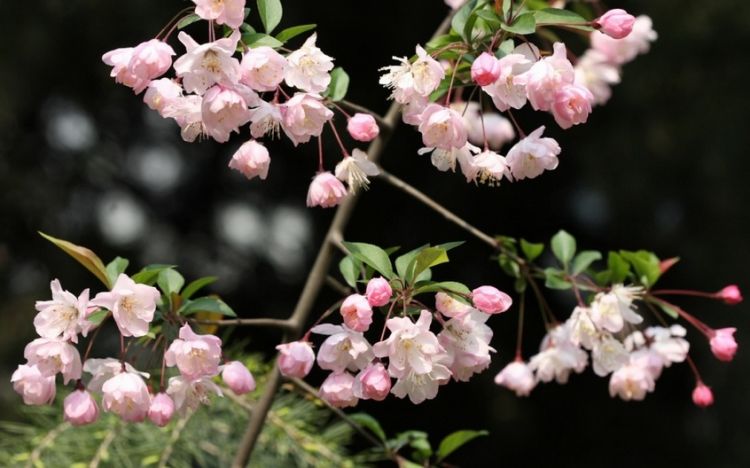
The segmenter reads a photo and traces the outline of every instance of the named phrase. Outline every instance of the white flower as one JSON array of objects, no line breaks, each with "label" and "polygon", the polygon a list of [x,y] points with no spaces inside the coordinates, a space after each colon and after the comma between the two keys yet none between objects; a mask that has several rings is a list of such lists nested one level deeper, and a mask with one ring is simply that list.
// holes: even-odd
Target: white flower
[{"label": "white flower", "polygon": [[230,86],[238,83],[241,76],[241,70],[239,61],[232,57],[235,52],[240,36],[239,30],[235,30],[229,37],[205,44],[199,44],[185,32],[179,32],[178,39],[186,46],[186,54],[174,61],[174,68],[177,76],[182,78],[185,91],[202,94],[215,84]]},{"label": "white flower", "polygon": [[368,189],[369,185],[369,181],[368,176],[376,176],[380,173],[376,164],[368,160],[367,153],[355,147],[351,156],[346,157],[336,165],[335,174],[338,179],[347,183],[350,189],[353,193],[361,188]]},{"label": "white flower", "polygon": [[380,83],[393,90],[392,96],[397,102],[404,104],[413,100],[416,96],[426,97],[438,87],[445,75],[445,71],[441,65],[427,53],[421,46],[417,45],[416,50],[418,57],[416,61],[412,64],[405,58],[392,57],[396,60],[401,61],[399,65],[384,67],[380,69],[389,71],[380,78]]},{"label": "white flower", "polygon": [[665,367],[669,367],[673,362],[679,363],[684,361],[687,357],[690,347],[690,343],[684,338],[686,331],[681,325],[674,325],[670,328],[658,327],[650,327],[646,329],[644,333],[650,340],[650,349],[661,357]]},{"label": "white flower", "polygon": [[574,309],[570,317],[565,324],[571,331],[571,340],[575,345],[579,345],[586,349],[591,350],[594,346],[598,333],[596,325],[592,321],[590,316],[591,310],[587,307],[579,307]]},{"label": "white flower", "polygon": [[280,127],[282,119],[281,110],[278,104],[270,103],[260,99],[257,107],[250,109],[250,120],[251,122],[250,129],[252,137],[257,139],[267,135],[271,138],[278,138],[280,134]]},{"label": "white flower", "polygon": [[[122,372],[123,363],[117,359],[111,358],[106,358],[102,359],[87,359],[83,364],[83,371],[91,374],[92,378],[86,386],[87,389],[92,392],[101,392],[103,384],[109,379]],[[125,368],[125,372],[136,374],[146,379],[151,376],[147,373],[137,371],[133,366],[128,363],[124,363]]]},{"label": "white flower", "polygon": [[611,96],[611,86],[620,82],[620,69],[615,65],[611,64],[603,54],[593,49],[588,49],[580,58],[575,66],[575,83],[582,85],[589,89],[593,95],[595,104],[605,104]]},{"label": "white flower", "polygon": [[655,387],[655,382],[651,373],[646,369],[638,365],[633,364],[629,364],[621,367],[611,375],[609,386],[609,392],[612,397],[617,396],[626,401],[635,400],[643,400],[648,392],[652,392]]},{"label": "white flower", "polygon": [[537,381],[548,382],[554,379],[559,383],[563,384],[567,382],[571,371],[579,373],[585,369],[588,359],[588,355],[571,341],[570,331],[563,325],[555,328],[546,335],[541,344],[541,351],[530,359],[529,368],[534,371]]},{"label": "white flower", "polygon": [[592,366],[595,373],[600,376],[604,376],[618,369],[629,361],[629,355],[622,343],[614,338],[610,335],[605,335],[595,343],[592,352]]},{"label": "white flower", "polygon": [[401,378],[412,372],[416,374],[427,374],[433,371],[433,362],[439,354],[444,352],[436,337],[429,329],[433,317],[428,310],[422,310],[416,324],[409,317],[398,317],[389,319],[386,323],[387,328],[392,332],[386,340],[377,343],[372,347],[376,357],[389,357],[389,372],[392,377]]},{"label": "white flower", "polygon": [[488,184],[490,186],[497,186],[503,178],[513,180],[505,157],[500,155],[496,152],[487,150],[474,157],[473,164],[478,170],[475,181]]},{"label": "white flower", "polygon": [[394,385],[391,391],[396,397],[401,398],[408,396],[412,403],[417,404],[436,397],[439,386],[445,384],[450,380],[451,372],[444,364],[447,358],[443,355],[437,357],[431,366],[431,370],[426,373],[418,373],[412,370],[402,376]]},{"label": "white flower", "polygon": [[173,400],[177,411],[183,414],[188,411],[195,410],[201,404],[208,404],[210,395],[215,394],[219,396],[223,396],[221,389],[211,380],[211,377],[204,377],[194,380],[189,380],[182,376],[178,376],[169,378],[166,392]]},{"label": "white flower", "polygon": [[497,385],[503,386],[515,392],[517,396],[528,396],[531,391],[535,387],[537,382],[532,371],[527,364],[519,360],[510,363],[503,368],[496,376],[494,380]]},{"label": "white flower", "polygon": [[492,330],[485,324],[490,315],[471,309],[466,313],[453,318],[446,323],[443,330],[437,336],[439,342],[452,359],[449,368],[455,380],[460,381],[468,381],[473,374],[481,372],[489,366],[491,360],[490,352],[496,352],[489,344],[493,334]]},{"label": "white flower", "polygon": [[315,44],[317,36],[314,32],[305,42],[301,48],[291,53],[287,57],[288,66],[285,72],[284,78],[287,85],[312,93],[319,93],[326,90],[331,80],[330,71],[333,67],[332,58],[324,54]]},{"label": "white flower", "polygon": [[323,369],[340,373],[347,369],[354,371],[362,369],[368,365],[374,357],[372,348],[361,332],[357,332],[343,326],[328,324],[322,324],[313,328],[311,332],[324,335],[330,335],[323,343],[318,351],[317,358],[318,365]]},{"label": "white flower", "polygon": [[87,310],[89,298],[89,289],[84,290],[77,299],[72,293],[63,290],[59,281],[55,278],[50,285],[53,300],[45,301],[37,301],[35,307],[38,313],[34,319],[34,325],[37,332],[42,338],[56,338],[62,335],[63,340],[69,340],[75,343],[79,342],[76,334],[80,333],[85,337],[94,324],[87,319]]},{"label": "white flower", "polygon": [[642,293],[642,288],[626,287],[619,285],[614,285],[609,293],[598,293],[595,297],[591,305],[591,317],[594,323],[600,328],[616,333],[622,330],[625,321],[634,324],[638,324],[642,322],[643,318],[635,312],[635,307],[632,302]]}]

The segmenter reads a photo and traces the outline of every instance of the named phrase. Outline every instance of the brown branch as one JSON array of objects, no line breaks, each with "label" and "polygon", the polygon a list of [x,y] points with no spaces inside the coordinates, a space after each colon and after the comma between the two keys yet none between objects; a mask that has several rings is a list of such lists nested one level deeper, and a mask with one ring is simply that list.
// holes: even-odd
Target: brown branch
[{"label": "brown branch", "polygon": [[201,325],[228,326],[250,326],[261,327],[280,328],[284,330],[291,331],[297,329],[290,320],[266,318],[239,318],[237,319],[224,319],[220,320],[198,319],[190,319],[189,322]]}]

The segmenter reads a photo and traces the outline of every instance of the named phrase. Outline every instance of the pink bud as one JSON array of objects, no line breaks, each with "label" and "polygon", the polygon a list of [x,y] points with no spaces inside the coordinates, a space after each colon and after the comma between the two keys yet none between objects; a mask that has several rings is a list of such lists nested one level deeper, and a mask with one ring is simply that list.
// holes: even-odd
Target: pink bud
[{"label": "pink bud", "polygon": [[740,289],[735,285],[729,285],[724,288],[716,293],[716,297],[721,300],[730,305],[735,305],[741,303],[743,300]]},{"label": "pink bud", "polygon": [[354,393],[356,397],[363,399],[372,399],[376,401],[381,401],[386,398],[391,389],[391,379],[386,369],[383,364],[377,362],[369,365],[358,374],[354,386]]},{"label": "pink bud", "polygon": [[174,403],[171,397],[164,393],[158,393],[152,400],[148,412],[148,417],[156,426],[163,427],[168,424],[171,419],[175,409]]},{"label": "pink bud", "polygon": [[353,390],[355,378],[347,372],[338,373],[334,372],[329,375],[321,385],[319,391],[320,398],[326,401],[333,406],[341,408],[346,407],[357,405],[358,399],[354,394]]},{"label": "pink bud", "polygon": [[257,176],[264,180],[266,179],[271,161],[268,150],[261,144],[254,140],[250,140],[242,145],[233,156],[228,165],[232,169],[236,170],[243,174],[247,179],[251,179]]},{"label": "pink bud", "polygon": [[348,193],[346,187],[331,172],[320,172],[313,180],[309,188],[307,196],[307,206],[312,207],[319,206],[325,208],[336,206]]},{"label": "pink bud", "polygon": [[388,304],[392,295],[392,289],[388,281],[381,277],[373,278],[368,282],[366,289],[366,296],[369,304],[374,307],[379,307]]},{"label": "pink bud", "polygon": [[363,332],[367,330],[372,322],[372,309],[366,297],[358,294],[354,294],[347,297],[343,302],[340,308],[341,314],[347,327],[355,331]]},{"label": "pink bud", "polygon": [[315,359],[315,355],[310,344],[305,341],[297,341],[278,345],[276,348],[280,353],[277,361],[281,374],[288,377],[304,378],[310,371]]},{"label": "pink bud", "polygon": [[728,362],[732,360],[737,350],[738,346],[733,335],[735,334],[736,328],[725,328],[723,329],[714,330],[710,342],[711,349],[716,358],[722,361]]},{"label": "pink bud", "polygon": [[95,401],[89,392],[85,390],[75,390],[64,399],[64,420],[69,422],[75,426],[90,424],[97,420],[99,414],[99,410]]},{"label": "pink bud", "polygon": [[373,116],[368,114],[361,113],[357,113],[348,120],[347,130],[353,139],[364,142],[369,142],[376,138],[379,134],[379,128]]},{"label": "pink bud", "polygon": [[624,10],[620,9],[613,9],[608,11],[594,22],[595,27],[605,34],[615,39],[620,39],[624,38],[630,34],[633,28],[635,22],[635,18]]},{"label": "pink bud", "polygon": [[471,67],[471,78],[480,86],[487,86],[497,81],[501,72],[501,68],[500,61],[493,55],[487,52],[483,52],[480,56],[475,59]]},{"label": "pink bud", "polygon": [[698,382],[695,388],[692,393],[692,398],[695,405],[702,408],[705,408],[712,405],[714,401],[713,394],[710,388],[702,382]]},{"label": "pink bud", "polygon": [[670,269],[677,263],[680,261],[679,257],[674,257],[661,261],[659,265],[659,269],[662,274],[666,272]]},{"label": "pink bud", "polygon": [[233,361],[226,364],[222,372],[222,378],[229,388],[237,395],[241,395],[255,390],[256,386],[255,381],[252,375],[245,365],[238,361]]},{"label": "pink bud", "polygon": [[502,313],[509,309],[512,304],[512,298],[508,295],[491,286],[482,286],[473,290],[471,297],[473,303],[476,308],[481,311],[490,314]]}]

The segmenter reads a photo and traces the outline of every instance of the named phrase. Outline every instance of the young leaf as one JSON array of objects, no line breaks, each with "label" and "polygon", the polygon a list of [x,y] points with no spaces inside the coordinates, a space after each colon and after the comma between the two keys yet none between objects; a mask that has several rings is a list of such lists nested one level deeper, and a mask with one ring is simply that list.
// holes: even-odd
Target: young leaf
[{"label": "young leaf", "polygon": [[545,246],[543,243],[531,243],[523,239],[520,240],[521,249],[529,262],[533,262],[537,258],[543,253]]},{"label": "young leaf", "polygon": [[343,242],[344,245],[354,257],[373,268],[385,277],[389,279],[393,278],[393,272],[390,260],[387,253],[380,247],[370,244],[354,242]]},{"label": "young leaf", "polygon": [[154,285],[160,272],[166,269],[176,267],[175,265],[157,264],[154,264],[146,266],[139,272],[132,276],[133,281],[137,283],[150,285]]},{"label": "young leaf", "polygon": [[361,273],[361,264],[352,256],[345,256],[339,263],[339,269],[343,277],[348,285],[356,289],[357,281]]},{"label": "young leaf", "polygon": [[608,268],[610,272],[609,281],[613,284],[622,283],[627,277],[630,271],[630,264],[620,255],[616,252],[610,251],[608,255]]},{"label": "young leaf", "polygon": [[446,251],[449,251],[464,244],[466,242],[464,241],[456,241],[452,242],[449,242],[437,245],[436,247],[443,249]]},{"label": "young leaf", "polygon": [[459,430],[448,435],[441,441],[436,455],[438,464],[452,453],[467,443],[476,438],[481,436],[485,436],[489,434],[487,431]]},{"label": "young leaf", "polygon": [[429,246],[429,244],[426,244],[419,247],[400,256],[395,259],[396,271],[400,277],[406,279],[408,268],[412,261],[421,251]]},{"label": "young leaf", "polygon": [[270,34],[281,21],[283,10],[280,0],[257,0],[257,5],[261,21],[263,24],[265,31]]},{"label": "young leaf", "polygon": [[440,292],[455,293],[461,295],[467,295],[471,293],[470,289],[462,283],[450,281],[446,281],[444,282],[430,282],[426,284],[419,285],[414,292],[415,295],[433,292]]},{"label": "young leaf", "polygon": [[575,257],[572,263],[571,270],[572,275],[577,275],[581,273],[587,269],[593,262],[601,259],[602,257],[601,253],[597,251],[582,251]]},{"label": "young leaf", "polygon": [[185,300],[190,299],[196,292],[205,287],[217,281],[218,278],[215,276],[207,276],[195,280],[188,284],[182,292],[181,297]]},{"label": "young leaf", "polygon": [[620,251],[620,255],[632,265],[639,280],[645,287],[652,287],[658,280],[661,275],[660,264],[658,257],[652,253],[644,250],[640,250],[636,252],[626,251]]},{"label": "young leaf", "polygon": [[236,313],[224,302],[220,298],[207,296],[188,301],[179,309],[179,314],[185,316],[200,312],[212,312],[231,317],[236,317]]},{"label": "young leaf", "polygon": [[536,21],[534,15],[531,13],[526,13],[521,15],[516,18],[512,25],[504,24],[501,26],[503,30],[516,34],[523,35],[533,34],[536,30]]},{"label": "young leaf", "polygon": [[90,322],[97,326],[102,323],[104,319],[108,316],[110,312],[105,309],[99,309],[89,315],[86,319]]},{"label": "young leaf", "polygon": [[51,242],[66,253],[72,257],[97,277],[107,288],[111,288],[112,284],[109,279],[106,268],[101,260],[94,252],[89,249],[72,243],[67,241],[50,236],[42,232],[38,232],[41,236]]},{"label": "young leaf", "polygon": [[476,16],[486,22],[487,25],[494,29],[500,28],[503,23],[502,19],[492,10],[483,9],[476,12]]},{"label": "young leaf", "polygon": [[336,67],[331,72],[331,81],[327,89],[324,94],[324,96],[329,98],[333,101],[340,101],[346,96],[350,80],[348,74],[340,67]]},{"label": "young leaf", "polygon": [[381,440],[385,442],[386,441],[386,437],[385,433],[380,424],[375,418],[366,413],[357,413],[353,414],[349,414],[349,418],[361,426],[366,428],[375,435]]},{"label": "young leaf", "polygon": [[566,269],[576,252],[576,241],[570,234],[563,230],[561,230],[556,234],[554,235],[551,241],[551,247],[555,256]]},{"label": "young leaf", "polygon": [[183,276],[175,270],[170,267],[159,272],[157,279],[157,283],[162,292],[169,297],[173,293],[178,293],[184,285],[185,281]]},{"label": "young leaf", "polygon": [[550,8],[537,10],[532,13],[535,18],[536,23],[542,26],[551,25],[556,25],[568,27],[586,31],[593,31],[593,28],[587,25],[588,21],[578,14],[569,10]]},{"label": "young leaf", "polygon": [[287,28],[283,30],[276,35],[276,39],[281,42],[284,43],[299,35],[311,30],[315,28],[317,24],[305,24]]},{"label": "young leaf", "polygon": [[182,19],[177,23],[177,28],[179,29],[183,29],[189,25],[201,20],[201,19],[198,15],[193,13],[193,14],[188,15]]},{"label": "young leaf", "polygon": [[515,278],[519,278],[521,276],[520,269],[518,263],[512,260],[508,255],[504,254],[500,254],[498,258],[498,262],[502,270],[508,275]]},{"label": "young leaf", "polygon": [[114,259],[108,264],[107,263],[106,269],[110,284],[114,285],[119,274],[124,273],[129,265],[129,261],[119,256]]},{"label": "young leaf", "polygon": [[571,289],[572,285],[565,278],[563,272],[557,269],[553,268],[547,268],[544,270],[545,278],[545,287],[552,289],[564,290]]},{"label": "young leaf", "polygon": [[251,33],[247,34],[242,34],[242,42],[249,47],[257,47],[266,46],[276,48],[283,46],[283,43],[272,36],[264,33]]},{"label": "young leaf", "polygon": [[[478,0],[471,0],[458,10],[454,16],[451,23],[452,29],[461,36],[468,42],[470,39],[466,33],[467,26],[476,20],[476,16],[472,14]],[[471,28],[469,28],[469,33],[471,32]],[[473,17],[473,21],[471,21],[472,15]]]},{"label": "young leaf", "polygon": [[408,268],[407,279],[408,282],[412,278],[419,277],[422,272],[429,268],[449,261],[446,251],[443,249],[435,247],[429,247],[420,251],[409,265],[413,264],[413,267]]}]

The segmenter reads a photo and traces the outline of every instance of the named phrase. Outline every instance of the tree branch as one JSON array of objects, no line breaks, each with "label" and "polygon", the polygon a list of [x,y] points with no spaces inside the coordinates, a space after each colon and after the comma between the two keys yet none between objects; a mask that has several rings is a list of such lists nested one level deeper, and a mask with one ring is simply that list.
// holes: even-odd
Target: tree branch
[{"label": "tree branch", "polygon": [[203,325],[228,326],[250,326],[261,327],[280,328],[287,331],[295,330],[294,324],[290,320],[284,319],[260,318],[240,318],[236,319],[224,319],[220,320],[198,319],[190,319],[189,321],[196,324]]}]

